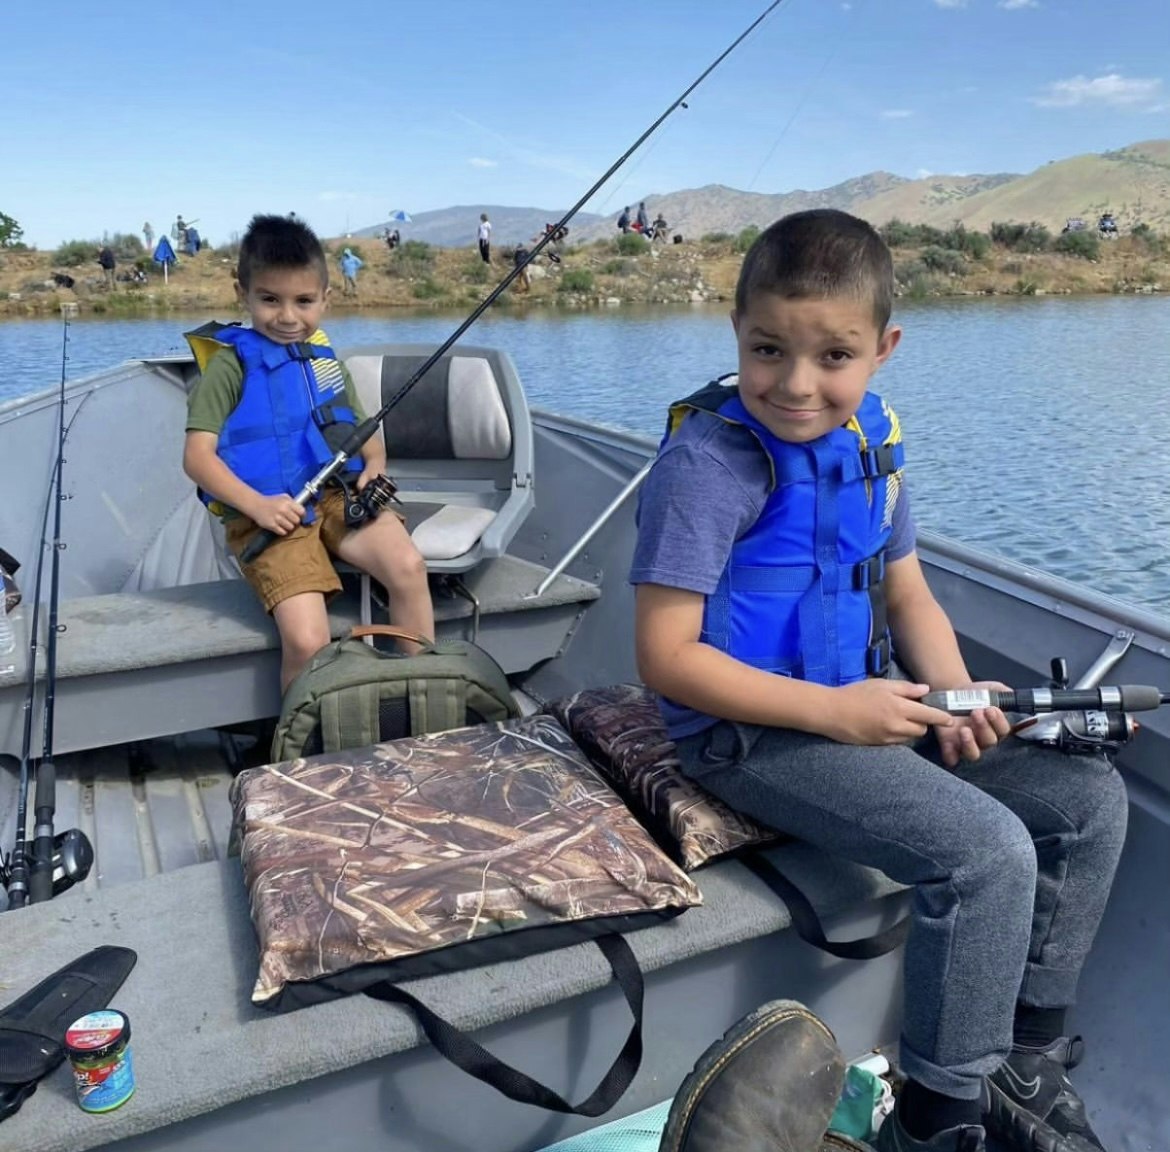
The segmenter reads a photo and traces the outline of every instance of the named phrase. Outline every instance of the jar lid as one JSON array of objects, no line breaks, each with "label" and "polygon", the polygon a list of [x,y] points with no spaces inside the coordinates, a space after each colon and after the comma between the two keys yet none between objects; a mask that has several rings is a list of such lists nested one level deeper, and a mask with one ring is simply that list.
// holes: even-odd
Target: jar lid
[{"label": "jar lid", "polygon": [[126,1043],[130,1037],[130,1025],[127,1015],[115,1010],[101,1010],[84,1015],[70,1026],[65,1033],[65,1049],[70,1056],[85,1059],[100,1059]]}]

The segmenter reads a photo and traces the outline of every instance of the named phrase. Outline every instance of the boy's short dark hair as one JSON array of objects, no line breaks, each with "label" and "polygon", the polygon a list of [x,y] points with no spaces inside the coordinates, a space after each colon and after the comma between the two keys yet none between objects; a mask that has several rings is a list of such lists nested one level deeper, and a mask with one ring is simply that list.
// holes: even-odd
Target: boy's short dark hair
[{"label": "boy's short dark hair", "polygon": [[258,214],[253,217],[240,244],[236,277],[242,288],[246,291],[254,274],[261,269],[298,269],[313,266],[318,271],[323,285],[328,286],[328,271],[324,250],[316,234],[303,222],[284,216]]},{"label": "boy's short dark hair", "polygon": [[787,215],[766,228],[753,243],[744,260],[736,286],[735,307],[740,314],[747,310],[752,295],[765,292],[792,299],[847,297],[871,304],[879,332],[885,329],[892,311],[894,282],[892,257],[886,243],[869,223],[836,209],[815,209]]}]

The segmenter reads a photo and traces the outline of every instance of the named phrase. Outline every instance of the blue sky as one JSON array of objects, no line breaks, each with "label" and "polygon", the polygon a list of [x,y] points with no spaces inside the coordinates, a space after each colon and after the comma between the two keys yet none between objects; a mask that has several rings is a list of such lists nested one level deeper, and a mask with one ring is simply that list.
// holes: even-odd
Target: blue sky
[{"label": "blue sky", "polygon": [[[141,0],[59,0],[8,5],[0,61],[0,208],[25,227],[25,241],[43,248],[151,223],[162,232],[180,211],[213,243],[227,241],[257,211],[297,212],[327,237],[383,220],[389,211],[503,204],[565,210],[767,5],[767,0],[589,0],[480,0],[284,2],[264,5],[213,0],[182,7]],[[786,0],[592,199],[589,210],[611,213],[642,197],[715,183],[763,193],[819,188],[880,168],[909,178],[930,173],[1027,172],[1053,159],[1170,136],[1170,37],[1165,36],[1165,0],[1135,0],[1116,6],[1080,0]]]}]

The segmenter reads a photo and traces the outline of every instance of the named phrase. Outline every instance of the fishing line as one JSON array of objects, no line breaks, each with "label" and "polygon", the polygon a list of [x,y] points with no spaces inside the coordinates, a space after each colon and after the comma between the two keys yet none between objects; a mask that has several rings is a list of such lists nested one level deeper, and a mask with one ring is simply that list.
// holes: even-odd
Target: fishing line
[{"label": "fishing line", "polygon": [[[726,48],[714,60],[627,149],[544,236],[530,250],[527,259],[514,266],[458,327],[413,373],[380,409],[355,428],[330,462],[308,481],[294,499],[303,505],[317,497],[324,484],[333,477],[377,430],[386,416],[509,286],[581,209],[645,141],[681,106],[685,106],[685,99],[785,0],[772,0],[765,10]],[[239,557],[243,563],[249,563],[279,537],[267,529],[259,531]]]},{"label": "fishing line", "polygon": [[752,191],[764,169],[768,164],[796,118],[800,113],[832,62],[838,54],[842,46],[842,41],[838,41],[823,61],[815,76],[811,79],[778,136],[760,164],[748,184],[746,190]]}]

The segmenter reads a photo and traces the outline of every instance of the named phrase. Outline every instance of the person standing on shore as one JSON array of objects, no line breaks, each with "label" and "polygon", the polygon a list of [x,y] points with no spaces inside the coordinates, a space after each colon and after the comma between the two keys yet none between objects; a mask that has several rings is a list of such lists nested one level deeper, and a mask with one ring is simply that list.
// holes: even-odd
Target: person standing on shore
[{"label": "person standing on shore", "polygon": [[486,213],[481,213],[478,229],[478,247],[480,256],[484,262],[490,264],[490,239],[492,226]]},{"label": "person standing on shore", "polygon": [[116,260],[114,252],[107,243],[98,250],[96,258],[103,271],[105,287],[113,291],[116,286],[116,278],[115,274]]},{"label": "person standing on shore", "polygon": [[340,265],[343,276],[343,295],[348,296],[357,294],[356,276],[358,271],[363,265],[363,261],[350,248],[346,246],[340,259]]},{"label": "person standing on shore", "polygon": [[154,230],[149,222],[143,222],[142,231],[146,250],[148,254],[153,252],[154,236]]}]

